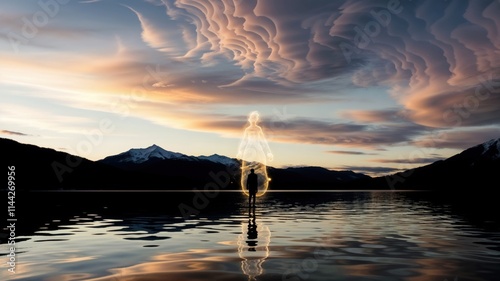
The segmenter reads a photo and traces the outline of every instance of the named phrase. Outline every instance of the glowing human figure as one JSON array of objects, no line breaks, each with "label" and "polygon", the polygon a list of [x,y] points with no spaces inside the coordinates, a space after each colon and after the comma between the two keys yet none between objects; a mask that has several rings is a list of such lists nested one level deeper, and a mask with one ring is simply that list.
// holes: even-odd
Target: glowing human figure
[{"label": "glowing human figure", "polygon": [[269,179],[267,175],[267,168],[266,170],[267,161],[273,161],[273,156],[272,154],[261,127],[257,125],[259,118],[259,114],[256,110],[250,113],[248,120],[249,126],[245,128],[244,135],[239,147],[237,158],[242,159],[241,170],[241,188],[246,195],[250,195],[247,186],[247,179],[250,172],[253,169],[258,178],[258,187],[256,196],[258,197],[263,195],[268,189]]}]

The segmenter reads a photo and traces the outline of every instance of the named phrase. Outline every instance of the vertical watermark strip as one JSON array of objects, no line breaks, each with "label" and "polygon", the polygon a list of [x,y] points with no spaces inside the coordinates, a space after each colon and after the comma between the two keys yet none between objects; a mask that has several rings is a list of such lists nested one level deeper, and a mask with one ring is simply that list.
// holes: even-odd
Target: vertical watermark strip
[{"label": "vertical watermark strip", "polygon": [[7,257],[8,271],[15,274],[16,266],[16,250],[15,246],[16,234],[16,224],[17,220],[16,216],[15,199],[16,184],[15,177],[16,175],[15,166],[8,166],[8,170],[7,175],[8,184],[7,189],[8,189],[7,196],[7,209],[8,215],[7,219],[8,241],[8,253]]}]

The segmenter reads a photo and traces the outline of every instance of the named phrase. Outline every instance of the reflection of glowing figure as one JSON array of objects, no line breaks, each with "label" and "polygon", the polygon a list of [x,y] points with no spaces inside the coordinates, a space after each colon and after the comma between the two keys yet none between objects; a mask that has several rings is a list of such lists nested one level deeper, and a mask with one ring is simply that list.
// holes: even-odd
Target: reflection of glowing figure
[{"label": "reflection of glowing figure", "polygon": [[243,138],[240,144],[237,158],[242,159],[241,170],[241,185],[243,192],[247,195],[249,195],[246,182],[251,169],[253,168],[258,177],[258,190],[256,196],[258,197],[264,194],[267,190],[270,178],[268,179],[266,166],[267,160],[272,161],[273,157],[261,127],[256,124],[259,120],[259,115],[257,111],[254,111],[250,113],[248,120],[250,125],[245,129]]},{"label": "reflection of glowing figure", "polygon": [[241,259],[241,268],[244,274],[248,276],[248,280],[256,280],[255,278],[263,273],[262,265],[269,256],[269,246],[271,239],[271,233],[268,227],[261,224],[258,227],[255,221],[255,215],[253,218],[248,220],[248,225],[242,222],[242,232],[238,237],[238,252]]}]

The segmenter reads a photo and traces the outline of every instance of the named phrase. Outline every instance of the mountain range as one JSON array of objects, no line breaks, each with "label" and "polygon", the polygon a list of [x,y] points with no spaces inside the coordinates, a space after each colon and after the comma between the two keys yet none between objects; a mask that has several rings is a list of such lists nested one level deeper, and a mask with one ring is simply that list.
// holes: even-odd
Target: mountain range
[{"label": "mountain range", "polygon": [[[239,188],[238,184],[240,176],[240,160],[221,155],[215,154],[208,156],[190,156],[180,153],[168,151],[156,145],[142,149],[131,149],[117,155],[109,156],[97,162],[128,171],[146,173],[155,176],[166,176],[170,178],[177,177],[184,180],[190,186],[200,185],[214,180],[209,176],[211,172],[216,173],[225,172],[231,176],[232,188]],[[326,189],[334,187],[339,187],[348,182],[359,179],[368,178],[368,176],[350,171],[334,171],[319,167],[297,167],[280,169],[278,168],[268,167],[268,173],[272,180],[274,188],[283,189],[297,189],[312,185],[318,189]],[[185,186],[185,184],[178,184],[178,186]]]},{"label": "mountain range", "polygon": [[[55,150],[17,142],[9,139],[0,138],[0,151],[5,164],[10,166],[16,165],[16,183],[18,190],[53,190],[84,189],[88,190],[125,189],[137,189],[141,190],[160,189],[172,190],[201,188],[208,183],[214,182],[214,175],[225,175],[228,184],[221,187],[228,189],[239,189],[239,174],[240,160],[216,154],[208,156],[192,156],[166,150],[156,145],[145,148],[135,148],[119,154],[110,156],[98,161],[93,161]],[[447,159],[438,161],[428,165],[381,177],[374,178],[350,171],[336,171],[318,167],[300,167],[280,168],[268,167],[268,174],[272,179],[270,188],[275,189],[412,189],[439,190],[461,190],[465,187],[484,190],[499,186],[497,174],[500,170],[500,139],[493,139],[484,143],[477,145]]]}]

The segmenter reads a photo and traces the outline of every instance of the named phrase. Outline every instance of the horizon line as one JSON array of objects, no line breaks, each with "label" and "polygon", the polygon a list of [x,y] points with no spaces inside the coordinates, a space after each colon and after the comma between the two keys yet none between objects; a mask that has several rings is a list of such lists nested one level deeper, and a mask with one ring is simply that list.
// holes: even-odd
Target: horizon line
[{"label": "horizon line", "polygon": [[[121,193],[139,193],[141,192],[148,193],[203,193],[207,191],[203,190],[139,190],[106,190],[98,189],[96,190],[24,190],[25,192],[44,193],[81,193],[98,192]],[[319,193],[323,192],[327,193],[344,192],[429,192],[434,190],[418,190],[406,189],[402,190],[390,189],[376,189],[372,190],[368,189],[358,189],[354,190],[338,189],[339,190],[329,189],[324,190],[318,189],[311,190],[303,189],[299,189],[295,190],[289,189],[284,190],[267,190],[266,193],[277,193],[281,192],[288,193],[301,193],[310,192]],[[210,192],[235,193],[244,193],[240,190],[210,190]]]}]

